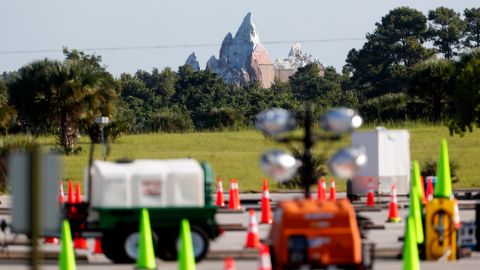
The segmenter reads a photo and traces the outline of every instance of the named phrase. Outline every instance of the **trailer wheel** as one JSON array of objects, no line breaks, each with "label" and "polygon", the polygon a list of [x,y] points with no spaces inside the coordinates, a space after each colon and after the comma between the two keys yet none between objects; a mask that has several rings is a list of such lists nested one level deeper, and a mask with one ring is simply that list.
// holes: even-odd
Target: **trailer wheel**
[{"label": "trailer wheel", "polygon": [[[191,224],[191,233],[193,249],[193,252],[195,256],[195,260],[198,262],[202,260],[206,255],[208,251],[209,247],[209,239],[207,235],[202,228]],[[163,260],[168,261],[173,261],[177,260],[179,244],[178,232],[176,232],[174,237],[164,237],[163,233],[161,239],[158,244],[158,257]]]},{"label": "trailer wheel", "polygon": [[[131,230],[126,233],[105,233],[102,240],[102,248],[106,257],[113,261],[115,263],[121,264],[124,263],[133,263],[137,260],[138,252],[139,232],[135,230]],[[156,233],[152,232],[152,234],[154,245],[155,250],[158,242],[158,237]]]}]

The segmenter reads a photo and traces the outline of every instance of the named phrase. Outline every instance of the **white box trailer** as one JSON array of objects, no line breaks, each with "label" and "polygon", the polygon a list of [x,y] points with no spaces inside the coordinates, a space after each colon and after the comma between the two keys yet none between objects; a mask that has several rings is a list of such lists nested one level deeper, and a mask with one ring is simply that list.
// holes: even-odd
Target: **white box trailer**
[{"label": "white box trailer", "polygon": [[357,131],[352,134],[352,146],[364,148],[368,159],[367,164],[361,168],[352,181],[352,185],[351,192],[355,195],[363,195],[367,194],[368,188],[368,181],[372,178],[373,188],[378,195],[386,195],[391,193],[391,185],[395,182],[397,189],[397,195],[406,195],[409,193],[410,173],[411,162],[410,157],[410,145],[409,140],[410,138],[408,130],[387,130],[380,127],[372,131]]}]

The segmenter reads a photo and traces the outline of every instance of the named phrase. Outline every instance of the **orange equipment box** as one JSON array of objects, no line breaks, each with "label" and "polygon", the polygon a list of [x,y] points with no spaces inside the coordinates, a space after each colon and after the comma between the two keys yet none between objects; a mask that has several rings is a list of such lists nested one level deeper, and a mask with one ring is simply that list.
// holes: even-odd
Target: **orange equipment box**
[{"label": "orange equipment box", "polygon": [[275,269],[295,268],[307,265],[314,267],[324,267],[332,265],[357,269],[369,269],[373,263],[373,253],[370,248],[362,248],[361,238],[354,210],[351,204],[347,199],[339,200],[335,202],[327,201],[318,201],[310,199],[298,199],[280,202],[274,215],[274,221],[268,239],[271,250],[272,261]]}]

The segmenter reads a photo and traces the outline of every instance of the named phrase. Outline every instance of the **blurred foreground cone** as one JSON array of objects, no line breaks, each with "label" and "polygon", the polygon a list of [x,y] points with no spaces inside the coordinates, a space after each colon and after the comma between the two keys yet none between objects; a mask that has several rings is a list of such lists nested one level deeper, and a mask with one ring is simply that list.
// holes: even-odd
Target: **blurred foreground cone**
[{"label": "blurred foreground cone", "polygon": [[431,176],[428,176],[427,179],[427,184],[426,197],[429,201],[433,199],[434,192],[433,181]]},{"label": "blurred foreground cone", "polygon": [[235,193],[235,197],[237,208],[235,209],[241,209],[241,204],[240,200],[239,189],[238,180],[236,179],[234,179]]},{"label": "blurred foreground cone", "polygon": [[233,258],[231,257],[226,257],[224,261],[224,270],[235,270],[235,262]]},{"label": "blurred foreground cone", "polygon": [[388,222],[400,222],[401,220],[400,216],[399,218],[398,207],[396,191],[396,185],[392,183],[391,200],[389,210]]},{"label": "blurred foreground cone", "polygon": [[454,225],[457,230],[460,229],[461,225],[460,215],[459,210],[458,201],[455,200],[454,211]]},{"label": "blurred foreground cone", "polygon": [[441,144],[441,149],[438,163],[437,164],[437,168],[436,172],[437,176],[437,180],[436,184],[434,188],[434,198],[451,198],[452,194],[452,186],[450,170],[449,159],[448,148],[446,139],[442,139]]},{"label": "blurred foreground cone", "polygon": [[236,197],[235,186],[235,181],[234,179],[230,179],[229,199],[228,208],[231,209],[238,209],[237,200],[235,197]]},{"label": "blurred foreground cone", "polygon": [[94,248],[93,250],[93,254],[103,254],[103,251],[101,247],[101,239],[99,238],[95,238]]},{"label": "blurred foreground cone", "polygon": [[420,176],[420,189],[422,196],[422,204],[425,205],[426,205],[427,200],[426,197],[425,188],[425,184],[424,177],[422,176]]},{"label": "blurred foreground cone", "polygon": [[[413,219],[415,231],[415,237],[418,244],[424,243],[424,237],[422,215],[421,202],[421,198],[419,197],[418,188],[413,186],[415,182],[412,182],[412,186],[410,190],[409,197],[410,201],[409,210],[409,217],[412,217]],[[413,160],[412,165],[412,175],[411,179],[419,179],[420,175],[420,171],[419,164],[417,160]]]},{"label": "blurred foreground cone", "polygon": [[262,195],[261,204],[261,223],[264,224],[271,224],[272,222],[272,213],[270,203],[270,196],[268,188],[268,184],[267,179],[264,178],[263,181]]},{"label": "blurred foreground cone", "polygon": [[76,268],[75,255],[72,243],[71,233],[70,226],[68,220],[64,220],[62,224],[61,239],[61,250],[59,258],[59,269],[62,270],[75,270]]},{"label": "blurred foreground cone", "polygon": [[375,206],[375,197],[373,189],[373,184],[372,179],[369,179],[368,183],[368,187],[367,196],[366,206]]},{"label": "blurred foreground cone", "polygon": [[325,201],[326,199],[326,187],[325,178],[323,177],[322,176],[319,182],[318,180],[317,193],[317,199],[320,201]]},{"label": "blurred foreground cone", "polygon": [[67,203],[72,204],[74,204],[75,203],[73,191],[73,182],[71,178],[68,182],[67,199]]},{"label": "blurred foreground cone", "polygon": [[180,234],[180,243],[178,260],[179,262],[179,268],[177,269],[184,270],[196,270],[195,263],[195,258],[191,233],[189,221],[187,219],[183,219],[181,223]]},{"label": "blurred foreground cone", "polygon": [[150,221],[149,214],[147,209],[143,208],[140,215],[140,234],[138,244],[138,254],[136,262],[136,269],[156,269],[156,264],[151,227]]},{"label": "blurred foreground cone", "polygon": [[330,181],[330,200],[332,201],[336,201],[336,190],[335,181],[333,177],[332,177]]},{"label": "blurred foreground cone", "polygon": [[219,207],[223,207],[225,206],[223,190],[222,180],[223,179],[219,178],[217,180],[217,189],[216,206]]},{"label": "blurred foreground cone", "polygon": [[262,244],[259,250],[260,253],[258,270],[272,270],[272,267],[270,253],[268,245],[264,244]]},{"label": "blurred foreground cone", "polygon": [[405,240],[403,250],[403,270],[420,270],[420,265],[417,241],[415,231],[415,226],[414,222],[413,217],[409,216],[407,218],[405,234]]},{"label": "blurred foreground cone", "polygon": [[260,246],[260,242],[258,229],[258,225],[256,215],[254,210],[250,208],[249,215],[249,220],[247,236],[246,238],[245,245],[246,248],[257,248]]}]

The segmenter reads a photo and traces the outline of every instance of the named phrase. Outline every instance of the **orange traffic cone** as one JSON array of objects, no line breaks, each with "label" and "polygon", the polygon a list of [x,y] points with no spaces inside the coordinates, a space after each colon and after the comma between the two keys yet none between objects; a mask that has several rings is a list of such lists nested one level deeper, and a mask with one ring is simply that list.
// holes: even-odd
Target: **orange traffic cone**
[{"label": "orange traffic cone", "polygon": [[59,244],[59,239],[56,237],[45,237],[43,242],[46,244],[55,244],[53,245]]},{"label": "orange traffic cone", "polygon": [[75,200],[75,204],[81,204],[82,202],[81,188],[80,183],[76,183]]},{"label": "orange traffic cone", "polygon": [[272,222],[272,213],[270,203],[270,198],[267,179],[264,178],[263,181],[262,195],[261,204],[261,223],[264,224],[271,224]]},{"label": "orange traffic cone", "polygon": [[249,219],[248,230],[246,239],[245,244],[245,248],[257,248],[260,246],[260,242],[258,229],[258,225],[256,215],[254,210],[250,208],[249,215]]},{"label": "orange traffic cone", "polygon": [[74,239],[74,247],[75,249],[79,249],[88,250],[88,244],[86,239],[82,237],[79,237]]},{"label": "orange traffic cone", "polygon": [[272,267],[270,253],[268,245],[264,244],[262,244],[259,250],[260,253],[258,270],[272,270]]},{"label": "orange traffic cone", "polygon": [[[78,237],[74,239],[74,248],[77,249],[83,249],[88,250],[88,244],[86,239],[81,237]],[[80,183],[77,183],[76,186],[75,199],[74,203],[77,204],[77,205],[82,203],[82,199]]]},{"label": "orange traffic cone", "polygon": [[220,178],[218,178],[217,181],[217,191],[216,206],[219,207],[224,207],[225,205],[223,191],[222,179]]},{"label": "orange traffic cone", "polygon": [[236,179],[234,179],[235,191],[235,197],[237,208],[235,209],[241,209],[241,204],[240,200],[239,189],[238,180]]},{"label": "orange traffic cone", "polygon": [[366,205],[369,206],[375,206],[375,201],[373,188],[373,184],[372,179],[369,179],[368,186],[367,198]]},{"label": "orange traffic cone", "polygon": [[335,181],[333,177],[332,177],[330,181],[330,200],[332,201],[336,201],[336,190]]},{"label": "orange traffic cone", "polygon": [[224,270],[235,270],[235,262],[233,258],[231,257],[226,257],[224,261]]},{"label": "orange traffic cone", "polygon": [[229,199],[228,208],[231,209],[238,209],[237,201],[235,197],[236,196],[235,187],[235,181],[234,179],[230,179]]},{"label": "orange traffic cone", "polygon": [[103,254],[103,251],[101,245],[101,240],[100,238],[96,238],[95,241],[94,245],[93,254]]},{"label": "orange traffic cone", "polygon": [[59,184],[58,197],[58,202],[63,205],[65,201],[64,191],[63,187],[63,183],[62,180],[59,180]]},{"label": "orange traffic cone", "polygon": [[455,201],[454,210],[454,225],[457,230],[461,228],[461,223],[459,210],[458,201]]},{"label": "orange traffic cone", "polygon": [[427,184],[426,197],[428,201],[429,201],[433,199],[434,191],[433,183],[432,178],[433,177],[429,176],[427,178]]},{"label": "orange traffic cone", "polygon": [[399,216],[398,209],[398,205],[396,191],[396,185],[392,183],[391,200],[389,210],[388,222],[400,222],[401,220],[401,218]]},{"label": "orange traffic cone", "polygon": [[320,201],[325,201],[326,199],[326,187],[325,178],[323,177],[322,176],[319,182],[318,180],[317,193],[317,199]]},{"label": "orange traffic cone", "polygon": [[71,178],[68,183],[68,188],[67,192],[68,190],[67,197],[67,203],[72,204],[74,204],[75,203],[73,191],[73,182]]}]

